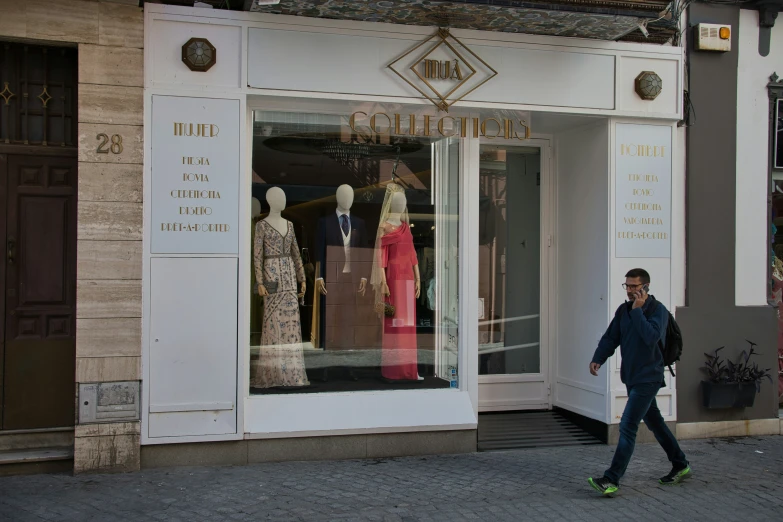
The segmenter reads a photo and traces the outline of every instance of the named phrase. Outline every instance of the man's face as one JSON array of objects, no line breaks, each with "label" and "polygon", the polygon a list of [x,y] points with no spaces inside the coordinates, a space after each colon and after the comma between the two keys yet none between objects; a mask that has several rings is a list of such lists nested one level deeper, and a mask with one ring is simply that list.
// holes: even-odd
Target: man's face
[{"label": "man's face", "polygon": [[626,278],[626,282],[625,284],[627,295],[629,300],[636,300],[636,293],[643,293],[642,288],[643,284],[641,278],[635,277],[637,278]]}]

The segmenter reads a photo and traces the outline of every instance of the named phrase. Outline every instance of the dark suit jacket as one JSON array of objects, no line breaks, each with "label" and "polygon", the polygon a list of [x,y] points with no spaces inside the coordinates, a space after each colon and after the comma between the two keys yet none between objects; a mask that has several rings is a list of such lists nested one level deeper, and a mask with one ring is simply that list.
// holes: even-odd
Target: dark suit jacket
[{"label": "dark suit jacket", "polygon": [[[319,277],[325,277],[326,271],[326,263],[335,263],[339,266],[343,266],[345,262],[343,238],[338,215],[334,212],[329,215],[319,219],[316,238],[316,260],[320,262],[320,272]],[[351,238],[350,245],[352,249],[351,264],[351,272],[354,279],[364,278],[369,279],[367,256],[372,256],[369,252],[369,241],[364,220],[351,214]],[[338,248],[327,248],[328,247],[340,247]],[[327,260],[327,255],[331,257]]]}]

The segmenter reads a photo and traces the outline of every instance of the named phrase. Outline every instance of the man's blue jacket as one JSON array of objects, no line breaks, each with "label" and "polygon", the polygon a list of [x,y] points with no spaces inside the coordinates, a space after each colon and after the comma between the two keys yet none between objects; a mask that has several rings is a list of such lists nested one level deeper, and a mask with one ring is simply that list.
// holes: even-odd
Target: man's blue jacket
[{"label": "man's blue jacket", "polygon": [[633,310],[631,303],[627,302],[619,307],[607,330],[600,341],[591,361],[602,365],[615,353],[618,344],[621,348],[621,380],[629,387],[639,384],[659,382],[664,383],[664,365],[663,356],[658,342],[663,342],[668,322],[668,312],[664,305],[650,295],[642,307]]}]

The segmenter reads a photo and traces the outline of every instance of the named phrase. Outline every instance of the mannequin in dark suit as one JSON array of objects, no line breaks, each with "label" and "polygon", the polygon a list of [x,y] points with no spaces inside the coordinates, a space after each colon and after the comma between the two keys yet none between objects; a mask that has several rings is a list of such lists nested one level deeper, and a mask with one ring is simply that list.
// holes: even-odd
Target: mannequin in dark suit
[{"label": "mannequin in dark suit", "polygon": [[322,331],[323,347],[330,350],[349,349],[355,348],[354,321],[357,312],[358,300],[365,293],[371,265],[371,251],[364,221],[349,212],[354,200],[353,189],[347,185],[342,185],[337,190],[337,211],[319,219],[316,238],[316,259],[319,264],[319,278],[316,282],[316,290],[322,294],[325,305],[323,309]]}]

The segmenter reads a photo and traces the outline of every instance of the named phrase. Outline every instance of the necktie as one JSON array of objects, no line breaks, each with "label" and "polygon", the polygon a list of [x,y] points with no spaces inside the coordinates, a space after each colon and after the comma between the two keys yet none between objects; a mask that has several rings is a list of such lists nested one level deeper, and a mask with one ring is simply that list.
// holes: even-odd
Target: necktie
[{"label": "necktie", "polygon": [[348,236],[350,232],[350,227],[347,216],[343,214],[343,215],[340,216],[341,227],[344,235]]}]

